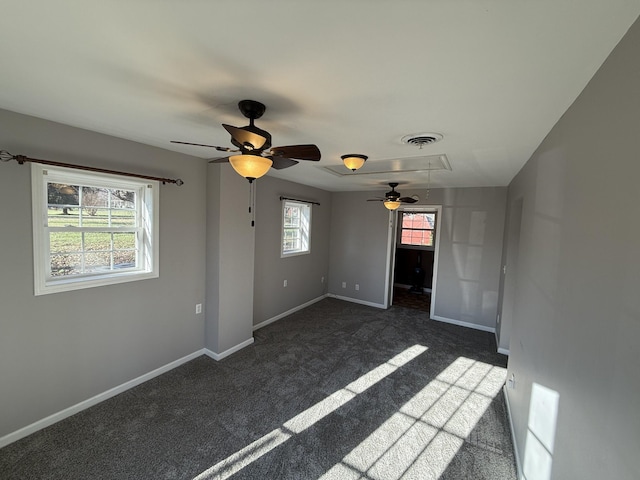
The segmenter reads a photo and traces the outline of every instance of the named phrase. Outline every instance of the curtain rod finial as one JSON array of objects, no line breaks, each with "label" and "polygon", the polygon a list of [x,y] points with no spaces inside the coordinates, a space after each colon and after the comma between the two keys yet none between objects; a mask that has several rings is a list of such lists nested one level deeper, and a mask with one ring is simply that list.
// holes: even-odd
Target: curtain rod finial
[{"label": "curtain rod finial", "polygon": [[9,152],[5,150],[0,150],[0,160],[4,162],[7,162],[14,159],[15,157]]}]

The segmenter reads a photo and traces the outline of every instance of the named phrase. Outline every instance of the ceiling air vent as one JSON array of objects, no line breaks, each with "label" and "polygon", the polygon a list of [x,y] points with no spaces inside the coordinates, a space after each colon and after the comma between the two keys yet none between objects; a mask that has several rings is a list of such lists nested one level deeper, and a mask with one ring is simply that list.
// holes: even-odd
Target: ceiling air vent
[{"label": "ceiling air vent", "polygon": [[420,146],[431,144],[442,140],[443,136],[437,133],[421,133],[419,134],[415,134],[409,135],[402,137],[401,141],[406,144]]}]

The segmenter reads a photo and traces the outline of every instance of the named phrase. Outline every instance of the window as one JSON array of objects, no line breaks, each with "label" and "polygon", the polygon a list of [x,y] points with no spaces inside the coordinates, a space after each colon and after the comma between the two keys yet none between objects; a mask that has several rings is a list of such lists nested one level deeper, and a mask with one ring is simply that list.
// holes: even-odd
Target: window
[{"label": "window", "polygon": [[53,167],[32,163],[32,190],[34,253],[34,294],[38,295],[158,277],[158,182],[108,174],[86,173],[73,169]]},{"label": "window", "polygon": [[310,253],[311,208],[311,204],[287,200],[283,200],[283,207],[282,250],[281,257]]},{"label": "window", "polygon": [[436,213],[432,212],[426,213],[405,211],[407,212],[400,212],[400,245],[428,247],[434,247],[436,220]]}]

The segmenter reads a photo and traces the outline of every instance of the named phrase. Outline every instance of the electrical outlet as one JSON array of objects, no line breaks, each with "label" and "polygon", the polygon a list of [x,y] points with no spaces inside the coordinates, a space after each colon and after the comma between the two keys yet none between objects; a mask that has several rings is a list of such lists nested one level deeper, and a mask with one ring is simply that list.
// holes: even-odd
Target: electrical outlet
[{"label": "electrical outlet", "polygon": [[323,275],[321,278],[321,283],[323,284],[325,280],[325,278]]},{"label": "electrical outlet", "polygon": [[355,284],[355,290],[358,291],[359,291],[359,284]]},{"label": "electrical outlet", "polygon": [[346,288],[347,285],[346,282],[342,282],[342,288]]},{"label": "electrical outlet", "polygon": [[196,314],[201,314],[202,312],[202,304],[196,304]]},{"label": "electrical outlet", "polygon": [[288,283],[286,279],[285,278],[283,285],[283,287],[287,287]]},{"label": "electrical outlet", "polygon": [[516,384],[515,375],[513,372],[507,382],[507,385],[509,389],[514,389],[516,388]]}]

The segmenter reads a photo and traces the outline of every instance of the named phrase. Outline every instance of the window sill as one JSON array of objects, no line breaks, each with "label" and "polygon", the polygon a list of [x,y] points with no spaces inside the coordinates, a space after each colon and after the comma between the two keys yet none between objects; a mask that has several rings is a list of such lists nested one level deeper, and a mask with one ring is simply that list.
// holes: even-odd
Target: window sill
[{"label": "window sill", "polygon": [[281,253],[281,258],[295,257],[296,256],[306,255],[310,254],[310,251],[306,251],[302,252]]},{"label": "window sill", "polygon": [[34,293],[35,296],[78,290],[102,286],[136,281],[160,277],[158,272],[137,271],[99,275],[90,277],[68,278],[51,280],[37,284]]}]

